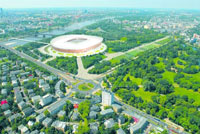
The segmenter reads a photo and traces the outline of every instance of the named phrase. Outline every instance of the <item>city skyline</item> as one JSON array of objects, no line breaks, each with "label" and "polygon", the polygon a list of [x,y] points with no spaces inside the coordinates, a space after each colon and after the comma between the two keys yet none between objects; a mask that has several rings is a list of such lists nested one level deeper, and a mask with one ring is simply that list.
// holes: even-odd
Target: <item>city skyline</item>
[{"label": "city skyline", "polygon": [[160,0],[139,0],[141,1],[135,0],[118,0],[117,2],[114,0],[106,1],[108,0],[95,0],[95,2],[91,0],[85,0],[84,2],[80,0],[67,0],[69,1],[60,0],[59,2],[55,0],[51,0],[51,2],[50,2],[47,0],[41,0],[43,1],[35,0],[20,0],[16,1],[12,0],[8,0],[6,1],[0,1],[0,4],[2,8],[42,8],[61,7],[117,7],[136,8],[163,8],[187,9],[200,9],[200,7],[198,6],[200,3],[200,1],[196,0],[190,0],[192,1],[184,0],[179,0],[175,1],[171,0],[166,1]]}]

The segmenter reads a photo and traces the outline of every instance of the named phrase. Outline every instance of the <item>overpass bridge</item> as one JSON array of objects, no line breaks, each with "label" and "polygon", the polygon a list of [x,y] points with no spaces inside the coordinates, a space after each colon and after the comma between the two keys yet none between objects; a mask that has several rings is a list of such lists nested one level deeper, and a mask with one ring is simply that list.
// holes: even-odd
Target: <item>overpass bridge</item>
[{"label": "overpass bridge", "polygon": [[49,45],[49,43],[39,41],[33,40],[24,39],[18,38],[12,38],[9,40],[18,40],[28,42],[35,42],[36,43]]}]

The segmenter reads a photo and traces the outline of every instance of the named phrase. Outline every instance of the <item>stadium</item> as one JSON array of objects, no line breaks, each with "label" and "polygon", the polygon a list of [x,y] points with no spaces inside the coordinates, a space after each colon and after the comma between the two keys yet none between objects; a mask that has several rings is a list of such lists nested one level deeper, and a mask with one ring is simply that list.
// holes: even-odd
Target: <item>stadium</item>
[{"label": "stadium", "polygon": [[53,39],[50,43],[53,49],[59,52],[68,53],[84,53],[95,49],[101,46],[102,44],[103,38],[95,36],[81,35],[63,35],[65,36],[60,36]]}]

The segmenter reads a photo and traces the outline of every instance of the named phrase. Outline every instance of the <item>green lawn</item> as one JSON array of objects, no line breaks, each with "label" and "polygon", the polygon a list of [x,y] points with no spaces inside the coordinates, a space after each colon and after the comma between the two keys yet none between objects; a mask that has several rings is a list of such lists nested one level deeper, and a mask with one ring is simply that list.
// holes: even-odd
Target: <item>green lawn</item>
[{"label": "green lawn", "polygon": [[168,80],[173,83],[174,82],[174,78],[176,74],[177,73],[173,72],[165,71],[163,74],[163,78],[167,79]]},{"label": "green lawn", "polygon": [[50,53],[49,52],[48,50],[50,46],[46,46],[44,50],[46,53]]},{"label": "green lawn", "polygon": [[[183,95],[187,95],[189,99],[194,99],[195,101],[195,105],[200,105],[200,101],[199,97],[200,99],[200,94],[199,92],[195,92],[192,90],[188,90],[184,88],[176,87],[174,90],[174,92],[172,94],[183,96]],[[134,96],[140,97],[144,100],[148,101],[152,101],[151,98],[153,95],[157,95],[157,93],[144,91],[143,88],[141,88],[137,91],[131,91],[136,95]]]},{"label": "green lawn", "polygon": [[181,68],[185,68],[185,66],[183,65],[179,65],[178,62],[179,61],[183,62],[185,65],[186,63],[187,62],[178,58],[174,58],[174,62],[177,67]]},{"label": "green lawn", "polygon": [[116,57],[110,60],[111,64],[119,64],[121,59],[125,58],[126,59],[128,58],[124,55],[122,55],[117,57]]},{"label": "green lawn", "polygon": [[167,38],[163,40],[155,43],[160,44],[162,45],[167,43],[171,41],[171,39],[169,38]]},{"label": "green lawn", "polygon": [[140,78],[134,78],[136,77],[129,75],[131,74],[127,74],[124,78],[125,82],[127,79],[127,77],[130,77],[130,80],[137,83],[137,85],[141,85],[142,81],[142,79]]},{"label": "green lawn", "polygon": [[100,96],[101,96],[102,92],[101,90],[100,90],[96,92],[95,95]]},{"label": "green lawn", "polygon": [[157,93],[146,91],[143,90],[143,88],[140,88],[140,89],[136,91],[131,91],[133,92],[135,96],[140,97],[144,100],[148,102],[153,100],[150,98],[155,95],[157,95]]},{"label": "green lawn", "polygon": [[195,104],[200,105],[200,93],[196,92],[195,92],[192,90],[188,90],[184,88],[177,87],[176,86],[175,91],[173,94],[183,96],[183,95],[187,95],[190,99],[194,99],[195,100]]},{"label": "green lawn", "polygon": [[140,54],[145,51],[159,47],[161,46],[157,44],[150,44],[152,45],[148,45],[143,47],[129,52],[125,54],[114,58],[109,61],[113,64],[119,63],[121,59],[124,59],[122,58],[130,60],[134,58],[135,57],[136,57]]},{"label": "green lawn", "polygon": [[80,81],[81,80],[75,80],[77,81],[71,84],[73,85],[77,85]]},{"label": "green lawn", "polygon": [[161,62],[154,65],[159,68],[165,69],[165,66],[163,62]]},{"label": "green lawn", "polygon": [[0,60],[0,64],[6,62],[10,61],[7,59],[2,59],[4,60]]},{"label": "green lawn", "polygon": [[82,91],[86,91],[90,90],[94,88],[94,85],[90,83],[82,83],[84,84],[80,84],[78,87],[78,89]]},{"label": "green lawn", "polygon": [[182,73],[186,76],[188,76],[193,77],[190,79],[195,79],[196,81],[200,81],[200,71],[199,73],[193,74]]},{"label": "green lawn", "polygon": [[109,48],[108,51],[108,53],[112,54],[110,53],[114,53],[116,52],[112,51],[112,48]]}]

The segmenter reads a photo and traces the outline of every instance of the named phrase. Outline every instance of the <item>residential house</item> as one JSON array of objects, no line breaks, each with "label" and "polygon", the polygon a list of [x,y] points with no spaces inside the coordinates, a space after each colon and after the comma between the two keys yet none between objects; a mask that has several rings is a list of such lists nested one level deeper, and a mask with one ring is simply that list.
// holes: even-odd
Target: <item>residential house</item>
[{"label": "residential house", "polygon": [[4,112],[5,117],[7,117],[11,116],[11,111],[9,110],[5,111]]},{"label": "residential house", "polygon": [[115,124],[115,120],[114,122],[113,118],[111,118],[107,120],[104,122],[104,124],[107,130],[107,128],[112,128]]},{"label": "residential house", "polygon": [[43,113],[39,114],[36,118],[36,122],[41,122],[45,119],[45,115]]},{"label": "residential house", "polygon": [[23,98],[19,88],[17,87],[15,88],[14,89],[14,94],[16,102],[18,103],[24,100],[23,99]]},{"label": "residential house", "polygon": [[99,106],[93,105],[90,109],[90,111],[93,111],[100,112],[101,110]]},{"label": "residential house", "polygon": [[15,113],[17,114],[12,115],[9,117],[8,118],[9,122],[11,122],[11,123],[15,121],[15,119],[18,119],[16,118],[21,117],[21,114],[19,113]]},{"label": "residential house", "polygon": [[118,117],[118,121],[119,125],[121,125],[125,123],[125,117],[124,119],[123,115],[121,115]]},{"label": "residential house", "polygon": [[26,103],[24,101],[20,101],[22,102],[18,103],[18,106],[20,110],[22,110],[26,107]]},{"label": "residential house", "polygon": [[57,115],[59,116],[57,117],[62,117],[66,115],[66,112],[63,110],[61,110]]},{"label": "residential house", "polygon": [[41,96],[38,95],[31,98],[31,99],[34,104],[40,101],[41,97]]},{"label": "residential house", "polygon": [[1,93],[3,96],[7,96],[7,89],[3,89],[2,88]]},{"label": "residential house", "polygon": [[65,100],[60,100],[58,101],[52,105],[50,107],[48,110],[51,115],[55,115],[56,114],[61,110],[62,110],[63,106],[67,103],[66,102]]},{"label": "residential house", "polygon": [[29,131],[27,127],[21,124],[18,128],[21,132],[21,134],[25,134],[29,133]]},{"label": "residential house", "polygon": [[45,127],[49,127],[51,125],[52,121],[52,119],[50,118],[46,118],[46,119],[42,121],[42,123]]},{"label": "residential house", "polygon": [[122,128],[119,128],[116,132],[116,134],[126,134]]},{"label": "residential house", "polygon": [[34,114],[34,109],[30,107],[28,107],[23,110],[22,111],[22,112],[24,116],[28,116],[32,114],[33,112]]},{"label": "residential house", "polygon": [[50,91],[50,87],[49,84],[45,84],[44,86],[43,84],[42,90],[45,92],[49,92]]},{"label": "residential house", "polygon": [[98,123],[94,122],[96,123],[90,123],[90,134],[97,134],[98,132],[98,127],[99,127]]},{"label": "residential house", "polygon": [[147,127],[149,123],[148,122],[146,118],[142,117],[141,117],[137,123],[133,125],[130,126],[130,134],[141,133],[145,132],[144,131]]},{"label": "residential house", "polygon": [[61,130],[61,131],[65,132],[66,128],[66,123],[64,122],[60,121],[56,120],[58,121],[54,121],[51,126],[57,129],[57,130]]},{"label": "residential house", "polygon": [[97,117],[97,112],[93,111],[92,110],[89,114],[90,119],[96,119]]},{"label": "residential house", "polygon": [[117,104],[112,104],[112,106],[115,112],[119,112],[118,113],[122,111],[122,106],[121,106]]},{"label": "residential house", "polygon": [[107,109],[100,112],[100,114],[104,116],[107,115],[114,113],[114,111],[110,108],[111,109]]},{"label": "residential house", "polygon": [[43,106],[44,106],[51,103],[53,99],[52,100],[52,95],[50,94],[46,94],[48,95],[43,96],[40,101],[40,105]]}]

